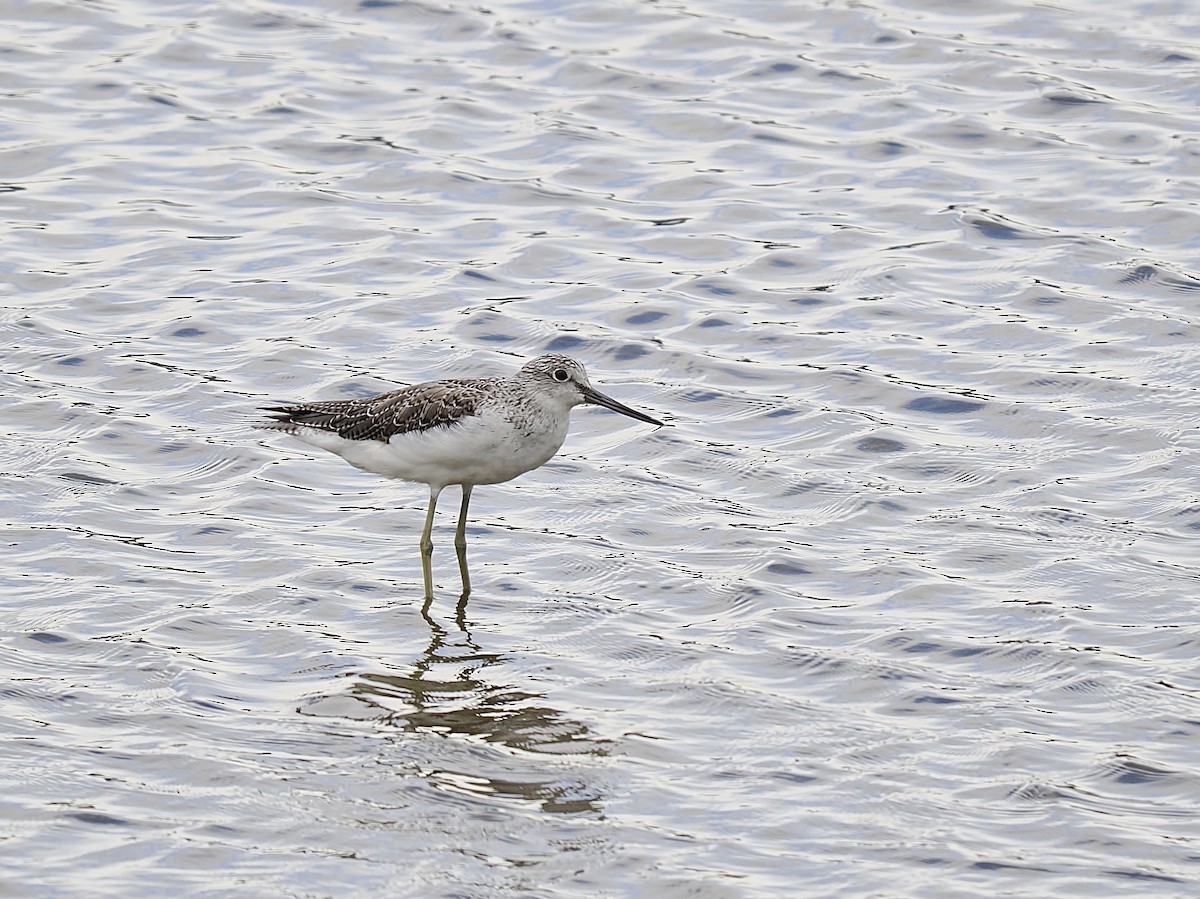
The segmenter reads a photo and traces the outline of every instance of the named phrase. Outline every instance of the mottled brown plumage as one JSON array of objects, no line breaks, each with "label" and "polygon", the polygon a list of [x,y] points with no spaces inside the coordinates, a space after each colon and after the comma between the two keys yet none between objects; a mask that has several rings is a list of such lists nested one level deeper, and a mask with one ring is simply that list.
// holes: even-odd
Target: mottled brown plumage
[{"label": "mottled brown plumage", "polygon": [[476,411],[496,383],[494,379],[457,379],[429,382],[362,399],[319,401],[289,406],[267,407],[273,421],[263,426],[291,433],[301,426],[331,432],[350,440],[378,440],[386,443],[391,436],[453,425]]}]

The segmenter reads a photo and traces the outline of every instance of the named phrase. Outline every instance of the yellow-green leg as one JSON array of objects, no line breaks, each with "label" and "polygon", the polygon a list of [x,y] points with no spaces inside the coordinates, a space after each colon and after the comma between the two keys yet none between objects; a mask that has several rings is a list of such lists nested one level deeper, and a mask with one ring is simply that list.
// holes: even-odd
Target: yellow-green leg
[{"label": "yellow-green leg", "polygon": [[466,525],[469,502],[472,490],[472,485],[464,484],[462,488],[462,499],[459,520],[457,525],[454,543],[458,559],[462,583],[462,594],[464,598],[469,595],[471,589],[466,557]]},{"label": "yellow-green leg", "polygon": [[431,602],[433,597],[432,564],[432,551],[433,547],[431,534],[437,500],[442,488],[431,486],[429,506],[420,542],[425,598],[426,603]]}]

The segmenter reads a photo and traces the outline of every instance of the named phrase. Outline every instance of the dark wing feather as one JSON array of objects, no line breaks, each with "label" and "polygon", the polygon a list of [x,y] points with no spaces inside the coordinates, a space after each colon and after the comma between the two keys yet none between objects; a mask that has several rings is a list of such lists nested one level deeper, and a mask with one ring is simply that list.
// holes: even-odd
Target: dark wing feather
[{"label": "dark wing feather", "polygon": [[489,382],[483,379],[434,381],[362,399],[323,401],[288,406],[264,407],[273,420],[264,427],[287,431],[305,427],[337,433],[341,437],[352,440],[379,440],[385,442],[394,435],[453,425],[465,417],[472,415],[487,396]]}]

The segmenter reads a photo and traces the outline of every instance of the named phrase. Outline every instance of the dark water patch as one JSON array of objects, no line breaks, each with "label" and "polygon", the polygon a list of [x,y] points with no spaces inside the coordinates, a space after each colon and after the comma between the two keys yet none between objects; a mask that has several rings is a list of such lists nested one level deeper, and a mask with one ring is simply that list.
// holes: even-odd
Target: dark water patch
[{"label": "dark water patch", "polygon": [[548,342],[544,348],[545,352],[564,352],[576,349],[585,345],[587,341],[580,337],[572,334],[560,334]]},{"label": "dark water patch", "polygon": [[638,325],[649,324],[663,319],[667,317],[669,313],[659,310],[645,310],[626,317],[625,322],[631,325]]},{"label": "dark water patch", "polygon": [[1026,240],[1037,239],[1041,236],[1013,224],[992,218],[985,218],[978,216],[968,216],[964,223],[973,228],[984,237],[1001,240]]},{"label": "dark water patch", "polygon": [[925,396],[914,399],[905,404],[904,408],[914,411],[931,413],[941,415],[960,415],[978,411],[983,408],[985,404],[981,402],[942,397]]},{"label": "dark water patch", "polygon": [[[64,480],[98,486],[117,486],[120,482],[83,472],[62,472],[57,476]],[[108,436],[117,436],[115,435],[105,435]]]},{"label": "dark water patch", "polygon": [[46,632],[35,632],[27,635],[27,638],[35,642],[46,644],[59,644],[69,642],[70,638],[62,635]]},{"label": "dark water patch", "polygon": [[646,356],[650,351],[645,347],[638,344],[627,343],[617,347],[610,355],[616,361],[632,361]]},{"label": "dark water patch", "polygon": [[967,700],[946,696],[945,695],[925,694],[913,698],[912,703],[917,704],[954,705],[968,701]]},{"label": "dark water patch", "polygon": [[906,445],[902,442],[891,438],[875,437],[867,437],[856,442],[855,447],[860,451],[875,454],[884,454],[900,452],[906,449]]},{"label": "dark water patch", "polygon": [[1116,783],[1126,785],[1135,785],[1155,783],[1167,778],[1179,777],[1181,772],[1156,766],[1129,756],[1119,756],[1106,766],[1103,775]]},{"label": "dark water patch", "polygon": [[84,824],[105,826],[126,827],[131,826],[131,822],[125,819],[115,816],[102,813],[92,812],[73,812],[67,816]]},{"label": "dark water patch", "polygon": [[1042,98],[1048,102],[1070,106],[1097,104],[1105,102],[1105,98],[1098,97],[1073,90],[1060,89],[1046,92]]},{"label": "dark water patch", "polygon": [[811,570],[799,564],[788,561],[786,562],[773,562],[767,565],[766,571],[771,574],[783,577],[797,577],[806,576],[812,574]]}]

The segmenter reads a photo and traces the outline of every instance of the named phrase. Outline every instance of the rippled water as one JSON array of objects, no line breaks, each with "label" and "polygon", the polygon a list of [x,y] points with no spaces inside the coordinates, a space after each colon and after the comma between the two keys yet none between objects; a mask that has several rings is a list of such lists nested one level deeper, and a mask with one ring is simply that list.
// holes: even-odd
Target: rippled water
[{"label": "rippled water", "polygon": [[[1200,883],[1200,687],[1194,607],[1200,587],[1200,215],[1200,14],[1187,2],[1105,3],[801,2],[195,3],[9,4],[0,41],[4,304],[3,591],[0,895],[11,896],[765,897],[770,896],[1194,895]],[[561,456],[515,483],[476,490],[469,536],[475,592],[461,611],[451,537],[456,498],[444,500],[435,535],[436,602],[423,618],[417,545],[426,490],[373,477],[249,426],[266,400],[353,396],[434,377],[498,374],[549,348],[578,355],[602,390],[675,425],[659,431],[597,409],[581,410]]]}]

